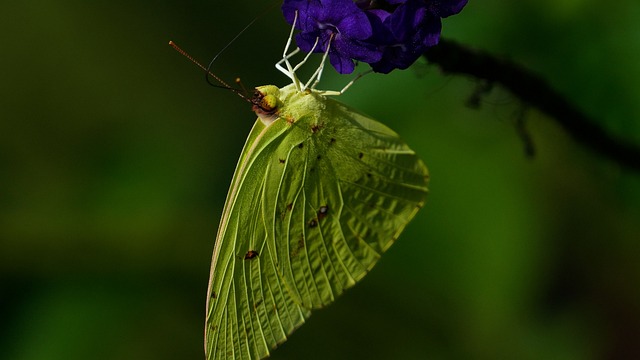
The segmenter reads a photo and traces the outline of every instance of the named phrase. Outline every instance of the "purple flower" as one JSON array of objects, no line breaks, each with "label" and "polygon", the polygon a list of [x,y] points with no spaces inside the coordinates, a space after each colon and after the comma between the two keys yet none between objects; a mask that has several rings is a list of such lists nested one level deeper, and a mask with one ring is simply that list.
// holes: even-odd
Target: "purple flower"
[{"label": "purple flower", "polygon": [[286,19],[289,23],[293,23],[297,9],[298,15],[296,26],[301,31],[296,37],[296,42],[302,51],[310,52],[318,38],[319,42],[313,52],[324,53],[330,44],[329,56],[330,62],[339,73],[346,74],[353,72],[355,66],[354,60],[368,63],[380,61],[382,55],[375,45],[365,42],[373,33],[371,25],[366,14],[355,5],[352,0],[285,0],[282,9]]},{"label": "purple flower", "polygon": [[374,14],[382,20],[382,27],[388,30],[391,36],[372,38],[368,40],[381,44],[382,58],[378,62],[370,63],[373,70],[380,73],[388,73],[395,69],[406,69],[420,57],[428,47],[436,45],[439,40],[441,29],[441,18],[422,1],[406,1],[396,0],[399,4],[393,7],[392,13],[381,10],[369,10],[370,13]]},{"label": "purple flower", "polygon": [[444,18],[453,15],[458,14],[463,8],[467,4],[468,0],[427,0],[426,3],[432,13],[437,16]]},{"label": "purple flower", "polygon": [[297,10],[299,16],[295,27],[302,31],[296,37],[297,44],[305,52],[311,51],[317,38],[319,42],[313,52],[325,52],[330,43],[329,57],[331,63],[341,74],[351,73],[354,69],[354,60],[369,63],[376,72],[387,73],[395,69],[406,69],[422,55],[427,48],[438,43],[442,25],[440,19],[459,13],[469,0],[354,0],[299,0],[284,0],[282,8],[285,19],[292,24]]}]

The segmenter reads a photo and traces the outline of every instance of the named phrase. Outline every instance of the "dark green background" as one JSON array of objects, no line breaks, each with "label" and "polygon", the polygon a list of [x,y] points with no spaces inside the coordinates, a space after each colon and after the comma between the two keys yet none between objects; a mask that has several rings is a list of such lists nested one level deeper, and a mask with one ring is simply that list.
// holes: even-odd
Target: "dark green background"
[{"label": "dark green background", "polygon": [[[287,84],[287,79],[274,69],[289,30],[277,8],[264,10],[272,1],[208,1],[40,1],[8,2],[2,6],[0,77],[0,358],[22,360],[51,359],[202,359],[204,306],[209,264],[219,217],[239,152],[255,118],[246,102],[231,93],[207,86],[200,71],[166,45],[172,39],[198,58],[208,60],[257,14],[265,15],[221,56],[214,69],[225,80],[241,76],[246,85]],[[386,75],[368,75],[340,99],[394,128],[424,159],[432,173],[431,193],[426,206],[368,277],[327,309],[319,311],[273,355],[274,359],[583,359],[640,357],[640,174],[622,169],[576,144],[556,123],[530,108],[526,121],[538,154],[528,160],[514,126],[521,103],[498,88],[484,99],[479,110],[464,105],[479,84],[473,80],[441,74],[421,61],[411,69]],[[553,85],[612,132],[640,143],[640,6],[637,1],[554,0],[486,1],[472,0],[463,13],[445,21],[444,36],[509,57],[548,78]],[[338,89],[350,79],[328,73],[321,88]]]}]

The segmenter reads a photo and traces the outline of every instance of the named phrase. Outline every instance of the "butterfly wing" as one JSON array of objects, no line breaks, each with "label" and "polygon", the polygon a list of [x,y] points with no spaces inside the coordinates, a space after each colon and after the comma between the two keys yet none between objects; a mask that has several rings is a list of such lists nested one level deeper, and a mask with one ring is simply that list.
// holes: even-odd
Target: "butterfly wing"
[{"label": "butterfly wing", "polygon": [[205,336],[205,349],[208,359],[252,359],[265,357],[310,316],[311,310],[328,305],[365,275],[395,240],[426,200],[428,175],[426,167],[411,149],[389,128],[335,101],[316,94],[295,94],[284,100],[279,119],[267,126],[257,121],[244,148],[226,203],[214,253],[209,290]]}]

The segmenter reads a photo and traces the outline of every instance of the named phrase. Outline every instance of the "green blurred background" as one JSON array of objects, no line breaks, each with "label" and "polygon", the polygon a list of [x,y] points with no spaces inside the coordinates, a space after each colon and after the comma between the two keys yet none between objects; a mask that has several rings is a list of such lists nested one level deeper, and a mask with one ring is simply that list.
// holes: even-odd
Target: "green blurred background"
[{"label": "green blurred background", "polygon": [[[259,13],[265,15],[219,58],[214,71],[227,80],[240,76],[247,86],[288,83],[275,68],[289,29],[271,0],[211,1],[36,1],[8,2],[2,6],[0,76],[0,358],[23,360],[52,359],[203,359],[204,302],[214,236],[236,160],[255,117],[246,103],[229,92],[209,87],[200,71],[166,45],[172,39],[199,59],[208,60]],[[273,359],[591,359],[640,358],[640,174],[622,169],[576,144],[556,123],[530,108],[526,122],[538,153],[529,160],[514,127],[521,104],[509,94],[495,88],[475,110],[464,105],[480,84],[472,79],[443,75],[422,61],[409,70],[365,77],[340,99],[393,127],[424,158],[432,173],[431,194],[426,206],[368,277],[329,308],[319,311],[274,354]],[[445,21],[444,36],[506,56],[545,76],[562,92],[610,131],[640,143],[640,4],[633,0],[602,3],[594,0],[472,0],[463,13]],[[350,79],[328,73],[321,88],[338,89]]]}]

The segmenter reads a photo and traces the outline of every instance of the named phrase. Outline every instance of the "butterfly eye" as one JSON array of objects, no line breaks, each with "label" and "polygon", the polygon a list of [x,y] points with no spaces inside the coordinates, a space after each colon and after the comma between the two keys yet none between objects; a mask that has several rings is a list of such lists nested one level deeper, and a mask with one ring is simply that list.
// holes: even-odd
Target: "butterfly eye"
[{"label": "butterfly eye", "polygon": [[265,86],[261,86],[256,88],[253,97],[251,101],[254,105],[254,111],[256,107],[264,113],[273,113],[277,110],[278,104],[278,96],[280,92],[276,86],[270,85]]},{"label": "butterfly eye", "polygon": [[279,98],[278,100],[279,89],[271,85],[256,88],[253,99],[251,101],[253,105],[252,109],[258,116],[262,120],[265,125],[269,125],[278,118]]},{"label": "butterfly eye", "polygon": [[254,103],[253,109],[255,112],[265,114],[273,114],[277,110],[278,100],[276,96],[272,94],[265,93],[257,90],[252,101],[253,105]]},{"label": "butterfly eye", "polygon": [[259,105],[261,109],[267,112],[272,112],[276,110],[277,106],[277,99],[274,95],[268,94],[270,95],[263,96],[261,100]]}]

